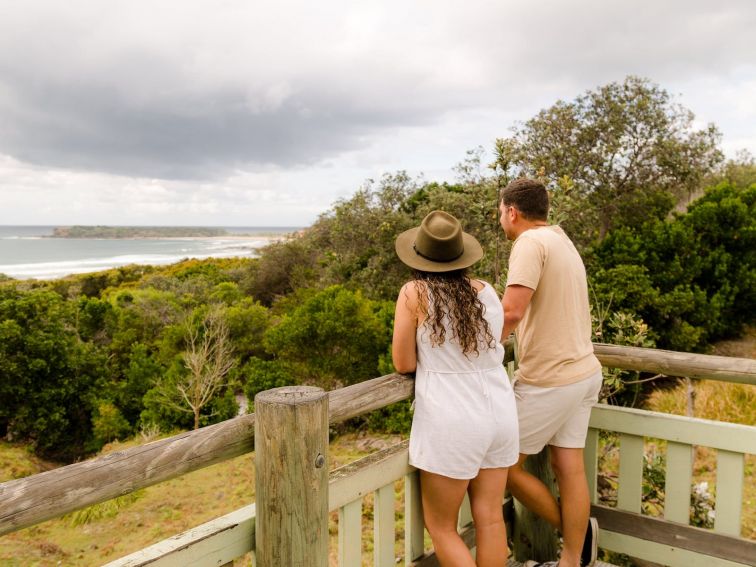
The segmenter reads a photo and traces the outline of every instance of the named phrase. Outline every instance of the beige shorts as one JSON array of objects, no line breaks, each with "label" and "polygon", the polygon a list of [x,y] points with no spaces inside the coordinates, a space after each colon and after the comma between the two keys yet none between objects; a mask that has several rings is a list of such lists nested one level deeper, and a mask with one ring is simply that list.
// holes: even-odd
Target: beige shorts
[{"label": "beige shorts", "polygon": [[602,383],[602,373],[600,371],[584,380],[564,386],[550,387],[539,387],[516,381],[514,387],[519,422],[520,444],[520,454],[538,454],[546,444],[564,448],[584,448],[592,406],[597,402]]}]

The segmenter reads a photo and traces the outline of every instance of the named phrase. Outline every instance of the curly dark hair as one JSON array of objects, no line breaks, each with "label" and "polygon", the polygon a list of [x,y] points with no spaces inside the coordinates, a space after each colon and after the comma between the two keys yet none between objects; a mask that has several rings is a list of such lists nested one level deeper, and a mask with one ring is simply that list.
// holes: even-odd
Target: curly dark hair
[{"label": "curly dark hair", "polygon": [[548,192],[544,184],[537,180],[526,178],[518,178],[510,183],[500,191],[500,198],[505,206],[512,206],[519,210],[524,217],[529,220],[547,220],[549,209],[549,201]]},{"label": "curly dark hair", "polygon": [[494,348],[496,341],[484,316],[485,308],[471,284],[466,269],[435,273],[414,270],[413,275],[419,285],[416,286],[419,305],[424,306],[423,295],[426,291],[433,302],[433,309],[428,308],[425,313],[427,317],[425,324],[430,328],[431,345],[442,345],[446,339],[446,329],[443,324],[443,316],[448,316],[452,333],[451,339],[456,339],[466,357],[472,353],[478,356],[480,347]]}]

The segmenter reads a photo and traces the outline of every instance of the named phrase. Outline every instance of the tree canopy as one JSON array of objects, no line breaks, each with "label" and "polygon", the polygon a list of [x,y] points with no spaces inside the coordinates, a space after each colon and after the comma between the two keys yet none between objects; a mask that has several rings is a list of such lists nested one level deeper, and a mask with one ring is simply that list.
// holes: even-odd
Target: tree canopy
[{"label": "tree canopy", "polygon": [[583,245],[605,238],[612,228],[639,224],[648,219],[662,219],[670,212],[678,199],[699,189],[704,179],[723,159],[718,146],[719,132],[713,124],[700,131],[693,127],[693,113],[675,102],[668,92],[646,79],[630,76],[620,83],[614,82],[589,91],[568,102],[561,100],[515,128],[511,136],[496,141],[496,165],[501,175],[512,176],[526,175],[544,178],[553,188],[565,212],[563,222],[569,233]]}]

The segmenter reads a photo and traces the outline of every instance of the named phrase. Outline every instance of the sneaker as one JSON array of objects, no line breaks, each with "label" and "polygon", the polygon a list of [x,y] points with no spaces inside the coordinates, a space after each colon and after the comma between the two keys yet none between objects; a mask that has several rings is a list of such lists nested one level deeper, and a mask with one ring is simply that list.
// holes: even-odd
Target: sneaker
[{"label": "sneaker", "polygon": [[593,566],[597,559],[598,553],[598,539],[599,531],[597,519],[593,517],[590,517],[581,554],[581,565],[584,567],[589,567]]}]

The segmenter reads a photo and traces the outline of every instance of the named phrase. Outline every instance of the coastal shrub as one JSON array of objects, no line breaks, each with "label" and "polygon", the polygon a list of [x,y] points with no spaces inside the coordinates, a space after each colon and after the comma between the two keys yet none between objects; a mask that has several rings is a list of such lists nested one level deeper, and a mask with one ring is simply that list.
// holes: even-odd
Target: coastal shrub
[{"label": "coastal shrub", "polygon": [[317,279],[317,261],[318,252],[309,245],[303,237],[294,239],[274,242],[260,249],[261,256],[258,261],[250,265],[245,276],[240,285],[242,291],[268,307],[279,297],[289,294],[301,287],[311,286]]},{"label": "coastal shrub", "polygon": [[292,365],[280,360],[265,360],[252,356],[240,371],[240,376],[244,383],[244,392],[249,402],[250,413],[254,411],[254,396],[261,392],[270,389],[298,384],[298,373]]},{"label": "coastal shrub", "polygon": [[638,227],[624,227],[614,231],[594,250],[594,269],[598,264],[595,280],[605,294],[612,288],[614,309],[637,313],[649,325],[650,335],[659,347],[682,351],[701,350],[711,341],[740,334],[745,324],[754,322],[756,314],[756,186],[741,189],[725,183],[710,189],[689,207],[688,213],[675,215],[671,221],[653,221]]},{"label": "coastal shrub", "polygon": [[95,443],[101,448],[105,444],[114,440],[125,438],[131,431],[131,426],[123,416],[120,411],[112,402],[106,401],[102,401],[97,404],[92,419],[92,429]]},{"label": "coastal shrub", "polygon": [[412,417],[411,400],[404,400],[367,414],[364,419],[369,429],[385,433],[398,434],[409,434],[412,422]]},{"label": "coastal shrub", "polygon": [[102,370],[107,367],[104,353],[94,344],[81,341],[75,331],[76,305],[47,290],[37,290],[26,293],[11,289],[0,288],[0,406],[0,435],[29,442],[38,454],[65,460],[72,459],[82,455],[91,436],[92,402],[98,398],[107,379]]},{"label": "coastal shrub", "polygon": [[122,414],[132,427],[136,428],[140,422],[140,415],[144,408],[144,396],[156,384],[166,371],[166,367],[156,359],[148,345],[139,342],[132,344],[127,360],[127,364],[121,373],[114,372],[112,384],[114,401]]},{"label": "coastal shrub", "polygon": [[320,281],[321,285],[349,285],[362,290],[368,297],[376,299],[393,299],[407,277],[408,269],[395,257],[394,242],[398,233],[415,225],[414,218],[403,206],[405,201],[419,189],[419,183],[403,172],[390,175],[385,175],[378,181],[368,180],[351,198],[338,201],[331,210],[321,216],[307,232],[306,237],[314,249],[320,251],[318,262],[323,272]]},{"label": "coastal shrub", "polygon": [[306,374],[299,377],[301,381],[321,385],[327,389],[340,385],[352,384],[378,375],[380,356],[388,350],[391,338],[391,327],[388,323],[393,312],[393,304],[369,300],[359,291],[352,291],[336,284],[316,293],[289,313],[283,316],[278,324],[269,328],[264,337],[265,344],[268,351],[284,361],[300,364],[299,368]]},{"label": "coastal shrub", "polygon": [[243,362],[253,356],[263,356],[264,352],[263,339],[264,334],[269,325],[270,317],[268,309],[251,298],[247,297],[225,309],[225,316],[229,330],[230,338],[234,346],[234,351],[237,357]]}]

